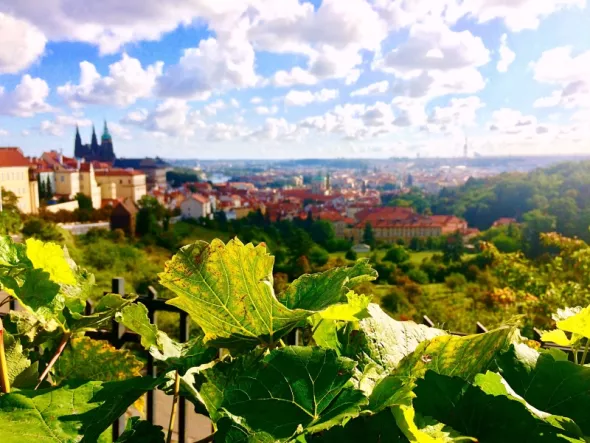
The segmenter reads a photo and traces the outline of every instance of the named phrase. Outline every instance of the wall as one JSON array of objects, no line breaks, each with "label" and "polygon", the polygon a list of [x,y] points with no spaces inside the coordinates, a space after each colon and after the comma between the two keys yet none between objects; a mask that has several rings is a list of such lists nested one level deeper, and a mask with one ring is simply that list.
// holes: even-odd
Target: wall
[{"label": "wall", "polygon": [[0,168],[0,186],[14,193],[19,199],[17,205],[21,212],[26,213],[34,213],[38,203],[32,205],[32,199],[29,178],[29,169],[26,165],[25,167],[8,167]]},{"label": "wall", "polygon": [[45,208],[47,212],[55,213],[59,212],[61,210],[69,211],[71,212],[79,208],[79,205],[77,200],[73,200],[73,201],[66,202],[53,205],[50,205]]}]

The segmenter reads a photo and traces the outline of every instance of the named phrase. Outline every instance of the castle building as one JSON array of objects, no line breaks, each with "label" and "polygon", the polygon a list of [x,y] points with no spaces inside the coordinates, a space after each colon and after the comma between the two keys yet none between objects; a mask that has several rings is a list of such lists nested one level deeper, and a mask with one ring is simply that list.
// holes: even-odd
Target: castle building
[{"label": "castle building", "polygon": [[105,119],[103,133],[101,137],[101,144],[99,145],[94,125],[92,131],[91,144],[82,144],[82,140],[80,135],[78,125],[76,129],[74,153],[75,158],[90,161],[96,161],[112,163],[116,158],[113,145],[112,138],[108,130],[107,123]]}]

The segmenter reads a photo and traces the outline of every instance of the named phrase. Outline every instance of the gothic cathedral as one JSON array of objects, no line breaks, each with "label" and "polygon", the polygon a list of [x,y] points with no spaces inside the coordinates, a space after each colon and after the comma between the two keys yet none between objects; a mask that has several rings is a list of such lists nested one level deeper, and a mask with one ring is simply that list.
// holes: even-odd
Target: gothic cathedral
[{"label": "gothic cathedral", "polygon": [[75,146],[74,154],[75,158],[90,161],[113,162],[116,158],[114,151],[112,139],[105,120],[104,125],[103,133],[101,137],[101,143],[99,146],[94,126],[93,124],[91,143],[89,144],[82,144],[82,142],[78,127],[76,127]]}]

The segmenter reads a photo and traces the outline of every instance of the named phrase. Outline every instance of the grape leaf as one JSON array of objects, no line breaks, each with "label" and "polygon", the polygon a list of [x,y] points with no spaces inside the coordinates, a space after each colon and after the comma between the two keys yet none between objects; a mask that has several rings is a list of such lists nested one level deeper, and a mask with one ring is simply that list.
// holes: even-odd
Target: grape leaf
[{"label": "grape leaf", "polygon": [[313,311],[320,311],[336,303],[346,301],[345,296],[354,286],[362,282],[375,280],[377,277],[377,273],[370,265],[368,259],[360,259],[351,267],[346,267],[334,268],[319,274],[304,275],[292,282],[286,290],[280,297],[281,302],[287,307],[291,309],[303,309]]},{"label": "grape leaf", "polygon": [[341,303],[333,304],[317,314],[316,315],[326,320],[357,321],[367,317],[368,315],[368,308],[370,304],[371,298],[370,296],[356,294],[354,291],[349,291],[346,295],[347,303]]},{"label": "grape leaf", "polygon": [[558,345],[563,346],[571,346],[572,342],[566,335],[564,331],[558,329],[551,331],[545,332],[541,335],[540,339],[544,342],[552,342]]},{"label": "grape leaf", "polygon": [[205,342],[223,347],[252,346],[263,343],[272,344],[302,321],[312,314],[304,310],[290,310],[279,302],[275,296],[272,281],[273,258],[262,244],[255,247],[251,244],[244,245],[237,239],[232,240],[226,245],[216,238],[210,245],[204,242],[200,242],[184,247],[168,262],[164,273],[159,274],[161,283],[178,295],[167,302],[187,312],[191,317],[205,332]]},{"label": "grape leaf", "polygon": [[268,433],[278,440],[285,439],[300,431],[313,433],[329,428],[340,423],[344,418],[358,416],[361,406],[368,401],[361,391],[352,388],[351,378],[356,363],[351,360],[339,357],[333,351],[307,347],[289,347],[272,351],[262,358],[250,357],[232,362],[218,364],[203,372],[207,381],[201,390],[209,409],[217,405],[233,417],[240,417],[243,425],[252,431]]},{"label": "grape leaf", "polygon": [[413,353],[403,359],[394,373],[395,376],[416,377],[422,377],[427,370],[432,370],[440,374],[451,376],[458,376],[468,381],[472,381],[476,374],[484,372],[490,368],[497,357],[502,353],[508,350],[511,344],[517,340],[519,336],[515,328],[501,328],[486,333],[471,335],[463,337],[451,336],[440,336],[419,344]]},{"label": "grape leaf", "polygon": [[0,442],[5,443],[19,443],[31,441],[38,443],[57,443],[78,441],[91,443],[98,441],[100,435],[141,396],[158,385],[162,380],[147,378],[134,378],[125,381],[109,382],[72,382],[60,387],[33,391],[20,391],[0,396]]},{"label": "grape leaf", "polygon": [[340,426],[336,426],[326,431],[305,437],[308,443],[358,443],[362,442],[397,443],[407,443],[408,441],[397,425],[393,416],[391,410],[387,409],[377,415],[361,416],[353,419]]},{"label": "grape leaf", "polygon": [[50,280],[50,275],[46,272],[40,269],[28,270],[24,282],[16,291],[14,295],[23,307],[35,317],[43,328],[48,331],[52,331],[63,326],[64,321],[62,312],[65,306],[65,299],[60,293],[60,286],[56,283]]},{"label": "grape leaf", "polygon": [[359,361],[361,367],[371,362],[376,363],[388,372],[395,369],[401,360],[414,351],[421,342],[446,334],[444,331],[410,322],[404,322],[396,321],[388,315],[376,304],[371,304],[368,309],[369,317],[360,321],[359,326],[359,333],[352,336],[345,355]]},{"label": "grape leaf", "polygon": [[118,312],[125,307],[133,304],[137,296],[128,296],[124,297],[118,294],[106,294],[100,298],[94,309],[92,314],[88,315],[83,315],[76,312],[72,312],[67,309],[64,312],[66,319],[67,328],[72,332],[78,332],[93,331],[110,326],[112,320]]},{"label": "grape leaf", "polygon": [[0,236],[0,267],[12,267],[21,265],[30,266],[32,265],[27,257],[25,244],[15,243],[10,236]]},{"label": "grape leaf", "polygon": [[164,443],[165,437],[162,426],[157,426],[147,421],[142,420],[138,417],[130,417],[128,420],[124,431],[117,440],[116,443]]},{"label": "grape leaf", "polygon": [[564,435],[564,431],[555,427],[531,413],[521,402],[514,401],[503,395],[496,396],[485,393],[481,388],[469,384],[460,378],[441,375],[431,371],[427,371],[423,378],[416,381],[414,408],[424,416],[431,417],[439,422],[447,424],[458,432],[474,437],[483,442],[533,442],[537,443],[550,442],[583,442],[584,440],[571,436]]},{"label": "grape leaf", "polygon": [[77,281],[69,261],[69,257],[62,247],[54,243],[45,243],[36,239],[30,238],[26,240],[26,250],[27,256],[35,269],[40,269],[48,273],[52,281],[59,284],[75,285]]},{"label": "grape leaf", "polygon": [[590,408],[590,367],[580,366],[566,360],[556,359],[553,354],[546,352],[539,353],[523,345],[516,345],[507,352],[498,358],[497,363],[502,376],[514,390],[519,395],[531,405],[543,411],[559,416],[564,416],[573,419],[586,435],[590,435],[590,417],[587,412]]},{"label": "grape leaf", "polygon": [[118,381],[140,376],[143,363],[134,357],[130,351],[117,349],[104,340],[94,340],[88,337],[83,336],[72,338],[55,364],[53,378],[58,385],[65,380],[75,380]]},{"label": "grape leaf", "polygon": [[202,334],[195,337],[185,343],[179,343],[172,339],[163,331],[159,331],[156,325],[150,323],[147,308],[142,303],[134,303],[125,307],[115,315],[116,320],[128,329],[140,335],[142,346],[151,353],[155,359],[165,362],[167,370],[177,370],[183,375],[190,368],[198,366],[210,361],[217,357],[218,353],[217,349],[209,347],[204,343]]},{"label": "grape leaf", "polygon": [[468,437],[462,436],[453,429],[441,423],[436,422],[430,418],[426,421],[423,417],[419,416],[411,405],[399,405],[392,408],[392,413],[399,428],[411,443],[444,443],[456,441],[476,441],[476,439]]},{"label": "grape leaf", "polygon": [[31,366],[31,361],[24,355],[22,346],[19,340],[15,338],[4,329],[0,334],[0,336],[3,340],[4,347],[10,385],[14,387],[14,380]]},{"label": "grape leaf", "polygon": [[574,315],[568,317],[563,320],[557,322],[556,325],[560,330],[570,332],[590,339],[590,305]]},{"label": "grape leaf", "polygon": [[222,417],[217,424],[217,430],[215,434],[215,442],[226,443],[274,443],[277,441],[270,435],[263,432],[253,432],[244,427],[227,417]]}]

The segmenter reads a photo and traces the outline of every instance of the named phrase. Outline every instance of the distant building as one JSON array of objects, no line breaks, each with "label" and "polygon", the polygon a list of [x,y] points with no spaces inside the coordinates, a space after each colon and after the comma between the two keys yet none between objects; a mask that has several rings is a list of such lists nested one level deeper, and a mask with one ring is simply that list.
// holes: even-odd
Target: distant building
[{"label": "distant building", "polygon": [[371,247],[369,245],[365,244],[356,244],[358,245],[354,245],[351,249],[356,253],[368,253],[371,251]]},{"label": "distant building", "polygon": [[493,227],[495,228],[503,226],[508,226],[514,224],[518,224],[517,220],[514,218],[503,217],[495,221],[492,226]]},{"label": "distant building", "polygon": [[74,156],[78,159],[83,159],[87,161],[96,161],[112,163],[115,159],[114,149],[112,139],[107,127],[107,123],[105,120],[104,125],[103,133],[101,137],[101,143],[99,146],[94,126],[92,129],[91,144],[82,144],[82,142],[78,126],[76,130],[74,152]]},{"label": "distant building", "polygon": [[24,156],[22,151],[16,147],[0,148],[0,188],[13,192],[18,198],[17,206],[22,213],[38,213],[39,201],[38,185],[36,173],[30,167],[28,159]]},{"label": "distant building", "polygon": [[147,194],[146,175],[139,171],[131,169],[105,169],[95,171],[96,180],[102,191],[102,198],[108,199],[119,198],[128,198],[135,202],[139,201],[141,198]]},{"label": "distant building", "polygon": [[166,186],[166,173],[173,167],[157,156],[156,158],[120,158],[115,160],[112,167],[126,169],[130,168],[142,171],[146,175],[148,190],[156,187],[165,188]]},{"label": "distant building", "polygon": [[136,217],[139,210],[135,203],[130,199],[126,199],[122,202],[121,202],[115,206],[111,213],[110,222],[110,230],[121,229],[129,236],[135,236],[136,221]]},{"label": "distant building", "polygon": [[198,219],[204,217],[210,217],[211,213],[212,213],[210,200],[206,197],[202,195],[198,194],[193,194],[188,197],[180,204],[181,213],[182,219]]}]

